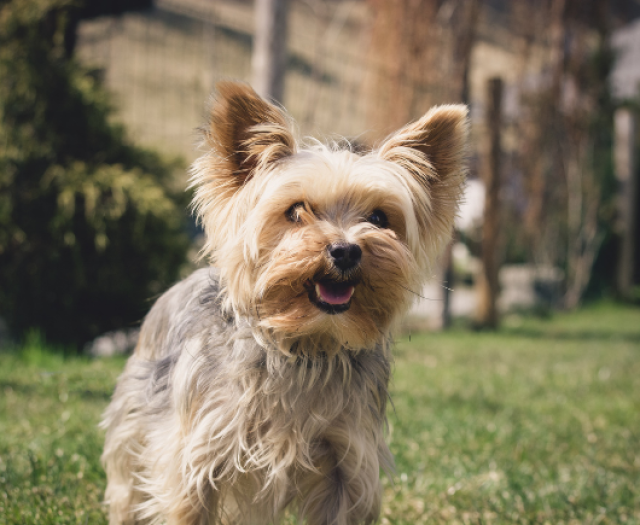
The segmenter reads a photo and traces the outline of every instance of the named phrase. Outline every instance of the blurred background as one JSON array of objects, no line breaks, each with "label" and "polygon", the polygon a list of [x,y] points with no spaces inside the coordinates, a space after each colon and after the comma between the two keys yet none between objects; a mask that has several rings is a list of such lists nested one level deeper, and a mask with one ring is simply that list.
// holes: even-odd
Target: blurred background
[{"label": "blurred background", "polygon": [[204,121],[204,106],[219,79],[238,79],[252,83],[261,94],[286,106],[304,134],[326,139],[344,136],[361,149],[373,148],[385,135],[424,113],[434,104],[463,102],[470,105],[472,124],[469,181],[454,240],[406,323],[414,327],[446,327],[462,318],[475,327],[495,328],[509,312],[544,314],[557,309],[572,309],[590,299],[613,297],[630,302],[640,301],[640,233],[636,119],[640,103],[640,2],[631,0],[243,0],[0,0],[0,341],[19,341],[35,331],[52,343],[99,352],[95,338],[110,331],[105,352],[127,347],[136,339],[134,330],[156,296],[195,267],[200,233],[188,212],[187,167],[199,155],[197,127]]},{"label": "blurred background", "polygon": [[105,435],[97,426],[127,357],[87,358],[125,353],[136,343],[138,326],[157,296],[196,267],[202,234],[189,213],[188,167],[198,154],[198,133],[210,95],[219,79],[243,80],[293,113],[302,134],[330,140],[344,135],[358,151],[372,149],[386,135],[440,103],[468,103],[472,120],[468,186],[452,242],[404,324],[405,333],[395,341],[388,437],[397,472],[385,477],[381,525],[592,524],[640,524],[640,226],[639,222],[640,0],[0,0],[0,525],[107,525],[104,498],[105,476],[99,460]]}]

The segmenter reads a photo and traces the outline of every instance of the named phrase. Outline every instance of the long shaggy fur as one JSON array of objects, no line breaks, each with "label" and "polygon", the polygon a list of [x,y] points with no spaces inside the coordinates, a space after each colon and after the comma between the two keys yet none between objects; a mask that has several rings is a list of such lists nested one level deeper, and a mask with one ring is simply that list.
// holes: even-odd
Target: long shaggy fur
[{"label": "long shaggy fur", "polygon": [[[390,331],[420,287],[450,233],[464,179],[463,164],[467,111],[461,106],[436,107],[418,121],[390,137],[379,150],[362,156],[319,143],[302,148],[294,137],[291,121],[281,110],[259,98],[247,85],[222,83],[203,134],[206,153],[193,165],[194,205],[207,234],[205,249],[215,267],[198,271],[162,295],[145,319],[137,348],[127,364],[102,424],[107,433],[103,458],[108,478],[107,497],[111,524],[276,524],[288,506],[310,525],[349,525],[373,523],[379,517],[381,494],[379,471],[392,469],[392,459],[383,437],[390,370]],[[359,247],[359,261],[346,269],[339,265],[330,248],[345,245]],[[317,283],[352,293],[332,311]],[[371,216],[385,216],[384,224]]]}]

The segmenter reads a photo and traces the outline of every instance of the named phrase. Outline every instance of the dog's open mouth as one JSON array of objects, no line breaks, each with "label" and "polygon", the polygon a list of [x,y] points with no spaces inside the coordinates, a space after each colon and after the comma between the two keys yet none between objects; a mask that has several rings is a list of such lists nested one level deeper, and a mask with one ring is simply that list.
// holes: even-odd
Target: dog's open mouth
[{"label": "dog's open mouth", "polygon": [[307,286],[309,290],[309,298],[312,303],[325,312],[331,314],[341,313],[347,311],[351,305],[351,301],[357,282],[351,281],[336,281],[329,279],[322,279],[314,282],[308,281]]}]

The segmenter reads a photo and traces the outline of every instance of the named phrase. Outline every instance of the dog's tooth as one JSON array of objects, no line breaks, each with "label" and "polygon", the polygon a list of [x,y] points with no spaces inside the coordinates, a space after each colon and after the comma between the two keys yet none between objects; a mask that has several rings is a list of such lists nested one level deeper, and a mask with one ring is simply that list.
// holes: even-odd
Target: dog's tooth
[{"label": "dog's tooth", "polygon": [[315,283],[315,289],[316,295],[319,299],[321,296],[321,292],[320,285],[317,283]]}]

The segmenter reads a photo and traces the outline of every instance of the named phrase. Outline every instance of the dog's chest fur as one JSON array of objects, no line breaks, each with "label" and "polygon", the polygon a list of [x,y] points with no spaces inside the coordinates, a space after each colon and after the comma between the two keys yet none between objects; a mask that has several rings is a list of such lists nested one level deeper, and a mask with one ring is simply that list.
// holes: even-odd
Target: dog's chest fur
[{"label": "dog's chest fur", "polygon": [[[344,462],[344,477],[349,478],[349,468],[375,471],[370,479],[376,479],[379,468],[391,468],[392,459],[383,438],[390,366],[388,345],[358,352],[331,349],[334,357],[324,355],[304,356],[304,348],[296,348],[297,356],[286,356],[275,348],[270,350],[257,343],[248,324],[243,326],[223,313],[219,299],[218,271],[203,268],[175,286],[157,301],[145,320],[135,358],[131,359],[115,393],[113,405],[106,415],[112,426],[126,426],[126,417],[138,429],[139,439],[132,462],[148,482],[141,485],[141,501],[146,499],[145,492],[152,494],[178,492],[178,484],[191,483],[191,487],[179,487],[190,492],[230,487],[218,500],[227,507],[235,485],[242,494],[269,494],[265,501],[283,501],[298,498],[318,483],[305,480],[323,476],[348,456],[354,465]],[[181,471],[180,477],[157,476],[171,471]],[[124,413],[118,408],[121,402],[135,408]],[[273,511],[265,508],[259,511],[274,520]],[[152,479],[165,479],[164,486],[158,486]],[[148,515],[156,513],[148,499]],[[150,466],[146,457],[160,458]]]}]

